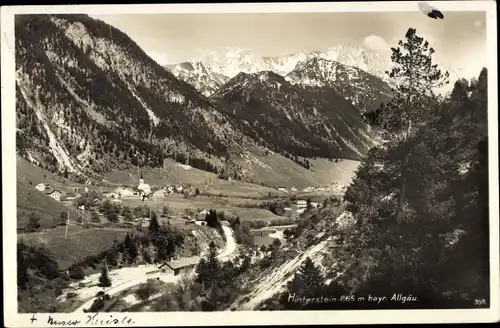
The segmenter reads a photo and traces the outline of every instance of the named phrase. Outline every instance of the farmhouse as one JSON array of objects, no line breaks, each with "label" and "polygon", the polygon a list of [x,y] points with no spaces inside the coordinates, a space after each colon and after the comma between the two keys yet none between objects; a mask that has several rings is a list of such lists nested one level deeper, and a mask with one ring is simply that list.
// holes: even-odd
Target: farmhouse
[{"label": "farmhouse", "polygon": [[279,187],[278,190],[283,192],[287,192],[288,194],[288,190],[287,189],[283,187]]},{"label": "farmhouse", "polygon": [[293,187],[291,189],[292,192],[297,192],[297,188]]},{"label": "farmhouse", "polygon": [[193,269],[198,263],[200,261],[200,257],[198,256],[193,256],[193,257],[178,259],[180,260],[175,260],[163,263],[159,268],[161,269],[167,267],[165,268],[169,268],[174,271],[174,275],[178,275],[181,273],[187,273]]},{"label": "farmhouse", "polygon": [[40,183],[34,187],[36,188],[36,189],[40,191],[45,191],[49,186],[44,183]]},{"label": "farmhouse", "polygon": [[175,191],[179,193],[182,193],[184,188],[180,185],[175,187]]},{"label": "farmhouse", "polygon": [[47,195],[51,197],[57,201],[60,201],[61,196],[61,192],[58,190],[54,190],[46,192]]}]

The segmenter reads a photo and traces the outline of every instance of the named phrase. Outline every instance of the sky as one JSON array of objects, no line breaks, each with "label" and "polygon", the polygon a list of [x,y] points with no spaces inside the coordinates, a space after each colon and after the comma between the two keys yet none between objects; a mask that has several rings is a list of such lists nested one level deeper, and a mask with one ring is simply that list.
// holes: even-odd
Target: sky
[{"label": "sky", "polygon": [[379,12],[281,13],[256,14],[246,13],[215,14],[211,13],[183,14],[128,14],[91,16],[102,20],[126,33],[130,37],[147,53],[162,65],[173,64],[196,59],[201,52],[217,50],[222,47],[234,47],[250,49],[262,56],[275,56],[296,53],[303,51],[324,51],[331,47],[339,44],[357,46],[375,50],[390,57],[390,47],[396,45],[397,41],[403,39],[409,27],[415,28],[418,35],[423,36],[436,51],[434,57],[436,62],[448,66],[461,76],[469,78],[478,76],[481,69],[487,63],[486,46],[486,16],[484,12],[444,12],[445,18],[441,20],[433,20],[417,10],[416,12]]}]

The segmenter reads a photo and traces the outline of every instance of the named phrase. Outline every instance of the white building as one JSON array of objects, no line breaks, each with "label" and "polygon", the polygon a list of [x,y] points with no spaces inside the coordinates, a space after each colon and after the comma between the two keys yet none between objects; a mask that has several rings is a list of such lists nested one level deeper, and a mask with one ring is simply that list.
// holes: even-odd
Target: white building
[{"label": "white building", "polygon": [[145,184],[143,179],[142,177],[139,181],[139,183],[138,187],[139,191],[143,194],[149,194],[151,193],[151,189],[149,185],[150,184]]},{"label": "white building", "polygon": [[47,187],[48,186],[44,183],[40,183],[34,187],[36,188],[36,189],[40,191],[45,191]]},{"label": "white building", "polygon": [[298,208],[306,208],[307,206],[307,202],[304,200],[300,200],[296,201],[296,204]]},{"label": "white building", "polygon": [[48,192],[47,191],[47,195],[51,197],[57,201],[60,201],[61,196],[61,192],[58,190],[53,190]]},{"label": "white building", "polygon": [[283,187],[279,187],[278,190],[283,192],[287,192],[288,194],[288,190],[287,189]]},{"label": "white building", "polygon": [[293,187],[291,189],[292,192],[297,192],[297,188]]},{"label": "white building", "polygon": [[175,187],[176,192],[181,193],[183,192],[184,188],[183,187],[179,185],[180,186]]}]

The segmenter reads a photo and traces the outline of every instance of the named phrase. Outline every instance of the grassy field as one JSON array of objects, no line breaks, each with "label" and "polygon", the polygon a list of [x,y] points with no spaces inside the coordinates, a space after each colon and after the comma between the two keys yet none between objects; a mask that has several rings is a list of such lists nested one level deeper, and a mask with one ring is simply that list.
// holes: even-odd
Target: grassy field
[{"label": "grassy field", "polygon": [[[167,197],[159,199],[152,198],[143,202],[141,199],[135,198],[124,198],[122,201],[124,206],[129,206],[132,208],[143,205],[147,205],[158,211],[162,210],[163,206],[167,206],[173,211],[179,214],[183,214],[187,210],[196,211],[206,209],[215,209],[218,211],[224,211],[240,217],[241,220],[262,220],[279,219],[284,217],[274,215],[273,213],[267,210],[256,208],[247,208],[239,207],[231,202],[231,200],[227,198],[220,199],[203,196],[185,198],[177,194],[174,194]],[[243,201],[249,201],[240,199],[236,201],[243,205]]]},{"label": "grassy field", "polygon": [[337,163],[331,162],[325,159],[308,160],[312,165],[311,169],[306,169],[298,165],[291,160],[277,154],[271,154],[266,156],[257,156],[258,161],[257,163],[245,161],[245,165],[249,166],[254,179],[257,181],[263,181],[268,185],[281,186],[289,189],[295,187],[301,190],[307,187],[330,185],[334,182],[345,184],[350,180],[358,166],[360,162],[349,160],[343,160]]},{"label": "grassy field", "polygon": [[60,216],[60,212],[69,212],[71,217],[75,217],[77,212],[73,209],[67,207],[50,197],[34,188],[34,186],[28,185],[22,182],[18,182],[17,187],[17,228],[20,229],[24,228],[28,222],[32,212],[37,214],[40,219],[40,229],[46,229],[56,226],[56,221]]},{"label": "grassy field", "polygon": [[[215,174],[207,172],[194,168],[187,169],[170,159],[166,160],[163,168],[143,168],[143,174],[144,181],[152,186],[159,186],[176,184],[187,184],[200,185],[218,180],[217,176]],[[137,185],[140,175],[140,171],[137,169],[129,169],[127,170],[111,172],[106,175],[106,180],[121,185]]]},{"label": "grassy field", "polygon": [[113,245],[115,240],[123,240],[127,232],[125,229],[111,228],[107,228],[85,229],[76,225],[70,225],[68,231],[68,236],[66,240],[64,237],[65,231],[65,227],[59,227],[43,232],[27,234],[18,234],[18,240],[22,240],[45,243],[49,249],[55,253],[55,257],[61,269],[65,269],[72,264],[81,260],[87,256],[97,254],[109,248]]}]

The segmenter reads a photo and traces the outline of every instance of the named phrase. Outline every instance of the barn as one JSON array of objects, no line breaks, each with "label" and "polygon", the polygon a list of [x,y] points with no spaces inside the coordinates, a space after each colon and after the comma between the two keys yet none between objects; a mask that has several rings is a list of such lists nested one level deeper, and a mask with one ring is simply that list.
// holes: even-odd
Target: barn
[{"label": "barn", "polygon": [[194,257],[182,258],[177,260],[173,260],[168,262],[163,263],[159,268],[161,269],[166,267],[169,268],[174,271],[174,275],[178,275],[181,273],[187,273],[191,271],[199,262],[201,258],[198,256],[192,256]]}]

